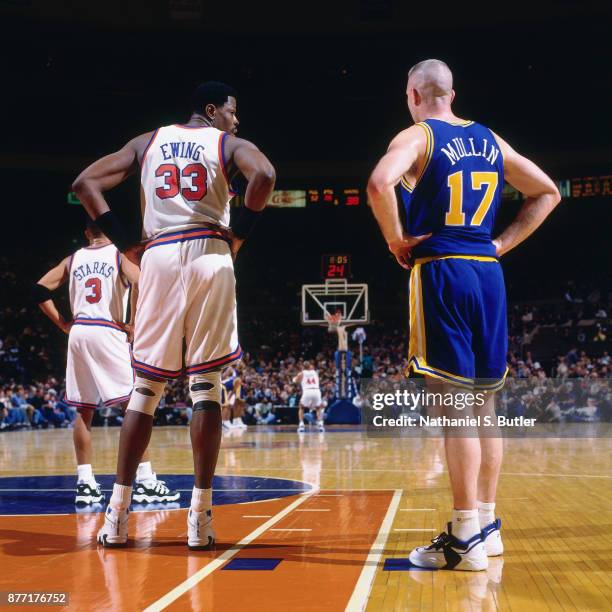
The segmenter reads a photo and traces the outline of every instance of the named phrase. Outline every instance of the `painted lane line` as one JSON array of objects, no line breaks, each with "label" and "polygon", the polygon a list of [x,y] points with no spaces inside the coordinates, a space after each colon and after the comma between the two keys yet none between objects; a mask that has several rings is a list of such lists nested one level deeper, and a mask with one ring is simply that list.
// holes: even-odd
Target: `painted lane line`
[{"label": "painted lane line", "polygon": [[265,514],[267,515],[242,515],[242,518],[272,518],[273,515]]},{"label": "painted lane line", "polygon": [[183,582],[146,608],[143,612],[158,612],[166,608],[180,597],[186,593],[214,571],[219,568],[272,526],[281,520],[296,508],[311,497],[308,493],[301,496],[230,548],[196,572]]},{"label": "painted lane line", "polygon": [[296,512],[329,512],[332,510],[328,508],[318,509],[313,508],[311,509],[297,509]]},{"label": "painted lane line", "polygon": [[0,514],[0,517],[22,517],[43,516],[68,516],[71,514],[67,513],[50,513],[46,514]]},{"label": "painted lane line", "polygon": [[[312,489],[294,488],[274,488],[270,489],[262,488],[229,488],[225,489],[221,488],[215,488],[214,492],[281,492],[304,493],[309,491]],[[73,488],[38,488],[34,489],[18,488],[0,488],[0,493],[5,492],[70,492],[74,493],[75,489]],[[175,491],[184,492],[192,492],[193,489],[183,489],[179,488]],[[101,491],[109,492],[114,490],[111,488],[101,488]]]},{"label": "painted lane line", "polygon": [[364,609],[371,590],[376,571],[387,541],[402,495],[402,489],[395,489],[390,503],[375,540],[371,548],[355,587],[351,597],[346,607],[346,612],[360,612]]}]

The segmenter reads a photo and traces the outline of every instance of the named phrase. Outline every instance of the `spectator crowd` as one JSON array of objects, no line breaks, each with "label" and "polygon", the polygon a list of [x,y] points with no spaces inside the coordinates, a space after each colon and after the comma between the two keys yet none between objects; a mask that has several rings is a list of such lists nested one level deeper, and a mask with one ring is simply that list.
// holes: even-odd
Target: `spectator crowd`
[{"label": "spectator crowd", "polygon": [[[607,292],[597,289],[579,291],[573,283],[568,283],[556,300],[526,305],[514,305],[509,310],[509,378],[531,382],[523,407],[511,406],[510,410],[537,413],[545,420],[562,419],[570,404],[606,406],[607,385],[597,381],[610,378],[611,367],[609,354],[608,317],[610,302]],[[0,260],[0,290],[7,299],[0,307],[0,431],[28,427],[68,427],[75,418],[75,410],[62,402],[67,337],[52,325],[25,296],[6,260]],[[277,407],[297,407],[301,390],[292,378],[301,371],[305,359],[314,362],[319,372],[323,399],[328,402],[334,398],[336,335],[320,328],[300,326],[293,314],[261,318],[248,311],[240,321],[241,343],[246,350],[244,361],[236,367],[241,378],[248,422],[273,422]],[[358,388],[361,377],[399,379],[407,367],[407,332],[405,319],[398,313],[395,318],[384,316],[385,323],[376,318],[366,328],[367,338],[360,358],[358,344],[352,340],[349,327],[349,349],[353,351],[352,374]],[[183,378],[169,383],[160,407],[162,414],[176,408],[187,408],[189,403],[187,381]],[[589,381],[585,387],[573,385],[572,389],[581,389],[578,397],[573,390],[559,406],[549,405],[553,379],[563,381],[581,379]],[[107,411],[106,419],[113,417],[112,411]],[[593,389],[591,396],[585,389]]]}]

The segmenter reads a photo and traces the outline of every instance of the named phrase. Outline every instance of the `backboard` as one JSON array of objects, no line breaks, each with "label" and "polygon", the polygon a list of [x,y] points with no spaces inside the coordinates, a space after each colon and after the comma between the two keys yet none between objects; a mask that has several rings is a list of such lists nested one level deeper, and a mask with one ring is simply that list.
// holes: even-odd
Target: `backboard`
[{"label": "backboard", "polygon": [[368,286],[364,283],[348,283],[346,279],[328,279],[322,284],[307,284],[302,286],[302,298],[301,321],[302,325],[328,325],[328,316],[339,312],[342,316],[342,325],[350,325],[365,324],[369,322]]}]

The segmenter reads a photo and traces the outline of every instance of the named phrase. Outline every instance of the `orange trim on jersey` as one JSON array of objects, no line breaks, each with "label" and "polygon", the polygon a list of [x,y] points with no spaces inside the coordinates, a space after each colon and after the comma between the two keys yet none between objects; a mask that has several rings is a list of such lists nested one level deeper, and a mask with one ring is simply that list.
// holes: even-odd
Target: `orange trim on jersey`
[{"label": "orange trim on jersey", "polygon": [[197,229],[191,231],[177,232],[166,234],[154,239],[145,246],[145,251],[156,246],[196,239],[216,238],[229,242],[228,240],[220,231],[208,229]]},{"label": "orange trim on jersey", "polygon": [[138,361],[131,355],[132,368],[137,371],[152,374],[164,378],[172,379],[177,378],[182,374],[183,370],[167,370],[162,368],[158,368]]},{"label": "orange trim on jersey", "polygon": [[125,330],[119,325],[113,321],[108,320],[99,318],[94,318],[78,317],[73,321],[73,325],[97,326],[102,327],[108,327],[125,333]]},{"label": "orange trim on jersey", "polygon": [[203,363],[186,367],[187,374],[192,374],[201,373],[240,359],[243,354],[243,352],[239,344],[237,349],[231,353],[218,359]]},{"label": "orange trim on jersey", "polygon": [[144,164],[146,156],[158,133],[160,128],[157,128],[153,133],[143,153],[140,164],[141,166]]}]

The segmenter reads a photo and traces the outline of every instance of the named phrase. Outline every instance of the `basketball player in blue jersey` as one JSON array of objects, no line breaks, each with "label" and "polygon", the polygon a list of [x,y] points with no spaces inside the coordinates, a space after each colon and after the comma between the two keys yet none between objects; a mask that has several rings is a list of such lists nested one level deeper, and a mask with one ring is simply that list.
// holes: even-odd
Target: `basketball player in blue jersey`
[{"label": "basketball player in blue jersey", "polygon": [[[443,61],[429,59],[414,66],[408,73],[407,103],[415,125],[397,134],[369,179],[368,192],[371,206],[391,252],[405,269],[412,268],[410,280],[410,323],[409,368],[425,376],[429,384],[441,384],[453,392],[458,388],[475,388],[488,391],[483,413],[493,414],[494,391],[502,388],[506,374],[507,332],[505,287],[498,258],[517,246],[543,222],[561,199],[554,182],[536,165],[513,150],[504,140],[482,125],[455,116],[451,107],[454,97],[452,73]],[[445,445],[454,505],[449,528],[429,544],[411,552],[410,561],[420,567],[472,570],[483,570],[488,566],[487,556],[497,556],[503,552],[499,521],[494,514],[496,489],[501,465],[503,447],[501,438],[446,436]],[[516,219],[494,240],[492,233],[505,179],[526,197]],[[401,225],[394,188],[399,184],[406,213],[406,228]]]}]

